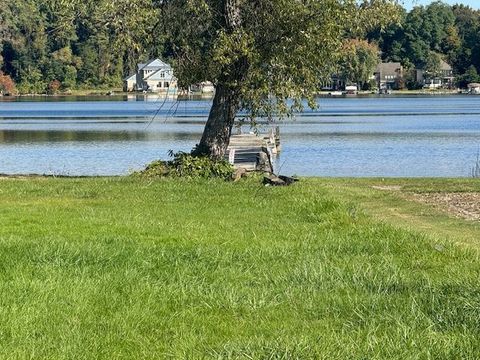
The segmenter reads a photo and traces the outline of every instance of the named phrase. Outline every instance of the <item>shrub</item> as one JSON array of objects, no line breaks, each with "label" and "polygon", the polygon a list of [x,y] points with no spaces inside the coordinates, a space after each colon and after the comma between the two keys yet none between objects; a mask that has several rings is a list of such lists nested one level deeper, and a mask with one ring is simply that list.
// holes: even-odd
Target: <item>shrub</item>
[{"label": "shrub", "polygon": [[61,86],[61,85],[60,81],[56,80],[53,80],[49,83],[48,88],[48,93],[51,94],[56,94],[59,90]]},{"label": "shrub", "polygon": [[29,68],[21,73],[21,81],[18,87],[20,93],[25,94],[44,94],[47,88],[47,84],[44,80],[44,76],[40,70],[35,68]]},{"label": "shrub", "polygon": [[153,162],[146,167],[146,169],[136,174],[142,176],[150,178],[163,177],[174,177],[197,178],[202,178],[206,179],[211,178],[220,178],[226,180],[232,179],[234,169],[232,165],[225,160],[217,161],[205,156],[194,156],[188,153],[180,152],[175,154],[171,154],[173,160],[165,161],[161,161],[161,160]]},{"label": "shrub", "polygon": [[3,95],[14,95],[17,93],[15,83],[9,75],[7,75],[0,71],[0,94]]}]

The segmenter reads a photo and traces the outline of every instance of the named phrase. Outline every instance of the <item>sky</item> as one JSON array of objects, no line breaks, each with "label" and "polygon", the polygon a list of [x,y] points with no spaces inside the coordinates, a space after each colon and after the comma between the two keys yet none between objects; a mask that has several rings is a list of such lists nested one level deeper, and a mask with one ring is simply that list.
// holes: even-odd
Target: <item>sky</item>
[{"label": "sky", "polygon": [[[473,8],[476,9],[480,9],[480,0],[443,0],[445,3],[453,5],[454,4],[461,4],[468,5]],[[432,0],[400,0],[400,2],[403,2],[403,6],[408,10],[410,10],[413,6],[418,5],[427,5],[434,1]]]}]

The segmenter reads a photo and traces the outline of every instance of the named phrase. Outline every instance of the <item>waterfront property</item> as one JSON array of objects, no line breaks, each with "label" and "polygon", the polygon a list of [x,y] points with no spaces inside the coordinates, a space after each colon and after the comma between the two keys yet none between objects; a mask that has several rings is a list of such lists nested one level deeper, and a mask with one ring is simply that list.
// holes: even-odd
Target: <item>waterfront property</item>
[{"label": "waterfront property", "polygon": [[215,88],[212,82],[205,81],[198,84],[191,85],[189,88],[189,93],[200,94],[212,94],[215,92]]},{"label": "waterfront property", "polygon": [[160,92],[172,94],[176,94],[177,90],[177,82],[172,67],[168,64],[157,58],[157,59],[150,60],[145,63],[138,64],[136,74],[130,75],[124,79],[124,91]]},{"label": "waterfront property", "polygon": [[398,89],[403,87],[403,68],[400,62],[387,62],[378,64],[374,74],[377,85],[379,90],[385,90]]},{"label": "waterfront property", "polygon": [[474,94],[480,94],[480,83],[472,83],[468,84],[469,93]]},{"label": "waterfront property", "polygon": [[131,75],[127,76],[129,77],[124,78],[124,92],[131,92],[136,91],[137,75],[135,74]]},{"label": "waterfront property", "polygon": [[446,88],[453,88],[455,78],[453,74],[453,68],[447,63],[443,60],[441,60],[438,72],[435,74],[430,74],[424,69],[416,69],[415,75],[417,83],[421,84],[425,88],[431,89]]}]

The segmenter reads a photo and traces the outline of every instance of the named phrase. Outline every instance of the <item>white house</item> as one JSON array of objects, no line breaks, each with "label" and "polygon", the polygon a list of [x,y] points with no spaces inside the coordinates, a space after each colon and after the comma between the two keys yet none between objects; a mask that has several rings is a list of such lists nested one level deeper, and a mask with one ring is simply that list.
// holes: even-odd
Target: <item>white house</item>
[{"label": "white house", "polygon": [[124,79],[124,92],[131,92],[136,90],[136,73],[125,78]]},{"label": "white house", "polygon": [[136,74],[128,77],[124,79],[124,91],[163,92],[171,94],[175,94],[177,91],[177,81],[174,76],[172,67],[168,64],[157,58],[138,65]]},{"label": "white house", "polygon": [[213,84],[210,82],[205,81],[195,85],[190,86],[190,92],[204,94],[211,94],[215,92],[215,88]]}]

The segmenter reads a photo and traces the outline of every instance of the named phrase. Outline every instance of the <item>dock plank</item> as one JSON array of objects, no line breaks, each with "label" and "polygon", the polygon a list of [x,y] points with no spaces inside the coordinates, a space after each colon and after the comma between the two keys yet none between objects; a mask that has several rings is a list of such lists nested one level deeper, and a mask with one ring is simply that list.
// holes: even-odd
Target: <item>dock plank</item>
[{"label": "dock plank", "polygon": [[231,135],[230,142],[225,158],[236,168],[243,168],[249,171],[273,171],[271,159],[271,150],[272,146],[275,146],[275,141],[271,145],[271,136],[259,136],[255,134],[241,134],[237,135]]}]

